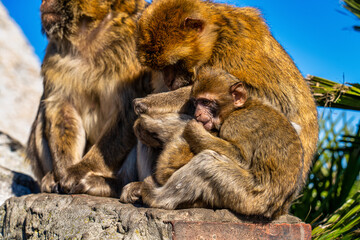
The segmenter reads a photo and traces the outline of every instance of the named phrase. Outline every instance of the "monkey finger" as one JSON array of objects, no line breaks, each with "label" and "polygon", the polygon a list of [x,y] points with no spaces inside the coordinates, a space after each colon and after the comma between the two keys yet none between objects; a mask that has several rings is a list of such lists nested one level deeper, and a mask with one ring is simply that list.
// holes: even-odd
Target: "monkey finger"
[{"label": "monkey finger", "polygon": [[89,174],[89,175],[82,179],[71,187],[68,193],[71,194],[87,194],[95,196],[117,197],[119,196],[118,192],[118,186],[119,184],[116,179],[92,174]]},{"label": "monkey finger", "polygon": [[52,171],[50,172],[48,172],[43,178],[41,182],[41,192],[54,193],[53,191],[53,187],[58,184],[55,181],[55,177]]},{"label": "monkey finger", "polygon": [[142,182],[133,182],[128,184],[122,189],[122,192],[120,196],[120,202],[127,203],[133,203],[138,202],[141,196],[141,188]]},{"label": "monkey finger", "polygon": [[144,114],[148,111],[148,107],[149,108],[147,104],[145,103],[143,98],[138,98],[133,101],[134,105],[134,110],[137,115]]},{"label": "monkey finger", "polygon": [[56,184],[52,186],[51,191],[53,193],[62,194],[63,193],[61,187],[60,189],[59,183],[56,183]]},{"label": "monkey finger", "polygon": [[140,119],[137,119],[134,125],[134,130],[135,134],[140,141],[146,145],[152,147],[156,148],[162,146],[162,144],[156,137],[157,134],[152,132],[148,131],[146,126],[145,125],[143,118],[138,118]]}]

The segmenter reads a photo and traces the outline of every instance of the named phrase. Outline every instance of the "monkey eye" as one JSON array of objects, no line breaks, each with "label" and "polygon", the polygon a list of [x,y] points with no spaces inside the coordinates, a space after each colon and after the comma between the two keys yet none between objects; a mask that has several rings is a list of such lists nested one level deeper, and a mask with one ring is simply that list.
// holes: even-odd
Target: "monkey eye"
[{"label": "monkey eye", "polygon": [[211,106],[213,102],[211,100],[207,99],[206,99],[200,98],[202,99],[198,99],[197,98],[196,103],[207,107]]}]

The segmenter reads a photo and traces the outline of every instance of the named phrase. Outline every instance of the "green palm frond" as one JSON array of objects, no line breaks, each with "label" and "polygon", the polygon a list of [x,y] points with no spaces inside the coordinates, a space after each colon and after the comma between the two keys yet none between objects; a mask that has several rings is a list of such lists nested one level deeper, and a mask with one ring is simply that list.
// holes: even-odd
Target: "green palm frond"
[{"label": "green palm frond", "polygon": [[344,6],[345,8],[354,14],[359,18],[360,18],[360,0],[344,0],[345,5]]},{"label": "green palm frond", "polygon": [[332,107],[345,109],[360,110],[360,84],[341,84],[322,78],[314,76],[308,75],[306,78],[313,92],[313,96],[314,96],[319,106]]},{"label": "green palm frond", "polygon": [[[344,8],[345,8],[351,12],[356,16],[359,18],[360,18],[360,0],[344,0]],[[360,31],[360,26],[353,26],[354,30],[359,31]]]},{"label": "green palm frond", "polygon": [[359,230],[360,222],[360,191],[359,191],[349,199],[337,210],[328,218],[324,220],[316,227],[312,231],[312,239],[316,240],[339,239],[360,239],[360,228]]}]

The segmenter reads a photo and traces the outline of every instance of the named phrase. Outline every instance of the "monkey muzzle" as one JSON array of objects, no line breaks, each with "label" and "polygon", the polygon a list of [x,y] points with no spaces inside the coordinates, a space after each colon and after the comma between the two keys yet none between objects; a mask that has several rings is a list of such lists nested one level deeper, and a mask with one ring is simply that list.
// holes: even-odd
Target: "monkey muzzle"
[{"label": "monkey muzzle", "polygon": [[45,30],[50,30],[53,25],[61,20],[61,15],[57,9],[59,9],[58,8],[56,0],[43,0],[40,8],[42,24]]}]

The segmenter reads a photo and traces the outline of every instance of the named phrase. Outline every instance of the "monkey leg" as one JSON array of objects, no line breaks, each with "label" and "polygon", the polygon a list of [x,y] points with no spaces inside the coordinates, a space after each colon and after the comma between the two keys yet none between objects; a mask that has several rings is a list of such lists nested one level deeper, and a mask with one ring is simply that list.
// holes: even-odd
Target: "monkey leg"
[{"label": "monkey leg", "polygon": [[182,205],[187,206],[201,202],[208,206],[218,208],[227,208],[240,214],[249,215],[258,215],[270,218],[280,211],[284,202],[288,195],[280,194],[274,185],[265,185],[257,182],[250,170],[243,169],[235,162],[211,150],[205,150],[198,154],[187,164],[174,173],[163,186],[157,187],[153,180],[149,178],[145,179],[142,194],[143,202],[151,207],[170,209],[180,208]]},{"label": "monkey leg", "polygon": [[190,115],[174,113],[166,113],[164,114],[148,115],[144,114],[139,117],[136,121],[134,125],[135,134],[141,142],[151,147],[161,147],[165,143],[172,139],[174,135],[178,132],[183,130],[187,123],[192,118]]},{"label": "monkey leg", "polygon": [[[65,176],[69,167],[79,162],[80,162],[85,146],[86,141],[85,136],[85,131],[82,125],[82,120],[70,103],[59,103],[49,102],[47,105],[46,110],[40,110],[37,118],[34,123],[33,130],[30,137],[28,151],[28,155],[39,181],[41,181],[41,190],[44,192],[57,192],[57,181]],[[41,174],[39,174],[40,170],[36,170],[37,167],[41,168]],[[44,177],[38,178],[43,175],[46,175]],[[43,130],[46,128],[50,128],[47,130]],[[35,152],[37,156],[33,156]],[[35,163],[34,159],[38,160]],[[31,150],[33,153],[29,154]]]},{"label": "monkey leg", "polygon": [[[134,165],[136,163],[135,154],[129,154],[133,156],[131,159],[126,160],[126,158],[136,144],[136,139],[132,130],[132,121],[127,121],[124,119],[119,118],[108,122],[100,136],[98,141],[92,146],[79,163],[72,166],[67,170],[66,176],[59,181],[60,189],[65,193],[82,193],[99,196],[114,197],[119,197],[120,190],[123,185],[120,180],[117,179],[119,170],[125,161],[133,161]],[[124,139],[128,139],[125,143]]]},{"label": "monkey leg", "polygon": [[[40,183],[44,176],[51,171],[53,167],[53,163],[48,143],[48,140],[45,135],[44,130],[45,126],[44,117],[44,103],[41,101],[37,115],[33,123],[29,139],[27,145],[26,152],[27,152],[26,156],[26,160],[31,164],[32,170],[38,182]],[[55,181],[53,176],[48,179],[48,181]]]},{"label": "monkey leg", "polygon": [[186,141],[181,135],[177,134],[170,142],[166,144],[163,150],[158,158],[156,162],[156,168],[154,176],[156,180],[160,185],[164,185],[169,178],[170,178],[173,173],[186,164],[193,158],[194,154],[191,152],[189,144]]}]

